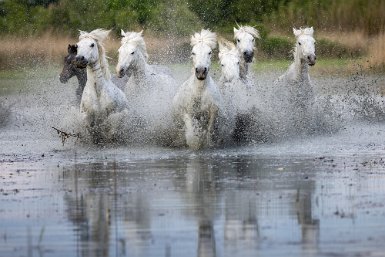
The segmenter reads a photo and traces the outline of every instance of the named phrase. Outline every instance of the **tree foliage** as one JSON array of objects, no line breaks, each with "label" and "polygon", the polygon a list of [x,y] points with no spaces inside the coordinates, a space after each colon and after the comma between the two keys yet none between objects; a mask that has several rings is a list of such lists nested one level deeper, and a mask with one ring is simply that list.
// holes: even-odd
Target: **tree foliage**
[{"label": "tree foliage", "polygon": [[218,30],[230,31],[235,23],[256,25],[283,30],[288,30],[293,26],[315,26],[319,29],[343,30],[362,30],[369,34],[376,34],[385,31],[385,1],[381,0],[246,0],[191,0],[187,2],[179,0],[44,0],[2,0],[0,4],[0,34],[19,34],[23,35],[43,33],[48,30],[59,33],[67,33],[76,34],[78,29],[85,30],[90,30],[98,27],[111,28],[117,32],[122,28],[126,30],[145,28],[155,32],[168,33],[188,34],[201,27],[207,27]]}]

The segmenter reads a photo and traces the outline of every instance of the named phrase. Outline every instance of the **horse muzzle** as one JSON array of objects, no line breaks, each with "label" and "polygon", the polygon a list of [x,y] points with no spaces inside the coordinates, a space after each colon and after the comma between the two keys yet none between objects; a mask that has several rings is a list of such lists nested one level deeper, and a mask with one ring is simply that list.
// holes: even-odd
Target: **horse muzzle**
[{"label": "horse muzzle", "polygon": [[254,53],[254,51],[244,51],[243,53],[243,57],[246,63],[251,63],[253,59]]},{"label": "horse muzzle", "polygon": [[314,66],[316,62],[316,55],[308,55],[307,57],[308,65],[310,66]]},{"label": "horse muzzle", "polygon": [[117,74],[119,78],[123,78],[125,75],[125,70],[126,69],[122,68],[118,70],[117,69]]},{"label": "horse muzzle", "polygon": [[66,74],[60,74],[59,79],[61,83],[67,83],[70,77]]},{"label": "horse muzzle", "polygon": [[195,71],[196,78],[199,80],[205,80],[207,76],[208,72],[208,69],[205,67],[199,67],[201,68],[196,68]]},{"label": "horse muzzle", "polygon": [[75,61],[74,59],[74,64],[79,68],[86,68],[88,63],[88,62],[87,58],[86,60],[84,56],[76,56]]}]

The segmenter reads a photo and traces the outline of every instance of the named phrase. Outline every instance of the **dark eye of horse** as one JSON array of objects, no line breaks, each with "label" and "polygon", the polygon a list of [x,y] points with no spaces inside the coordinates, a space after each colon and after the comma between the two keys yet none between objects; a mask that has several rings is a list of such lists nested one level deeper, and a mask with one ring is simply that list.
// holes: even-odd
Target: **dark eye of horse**
[{"label": "dark eye of horse", "polygon": [[93,42],[90,46],[90,47],[94,47],[94,43]]},{"label": "dark eye of horse", "polygon": [[298,42],[299,45],[302,45],[300,44],[302,43]]},{"label": "dark eye of horse", "polygon": [[131,55],[132,55],[136,52],[134,50],[132,53],[131,51]]},{"label": "dark eye of horse", "polygon": [[238,44],[240,41],[240,39],[237,39]]},{"label": "dark eye of horse", "polygon": [[195,55],[194,51],[193,53],[192,51],[191,55]]},{"label": "dark eye of horse", "polygon": [[210,55],[213,53],[210,51],[209,54]]},{"label": "dark eye of horse", "polygon": [[256,39],[252,38],[252,42],[256,41],[254,40]]},{"label": "dark eye of horse", "polygon": [[236,63],[239,64],[239,61]]}]

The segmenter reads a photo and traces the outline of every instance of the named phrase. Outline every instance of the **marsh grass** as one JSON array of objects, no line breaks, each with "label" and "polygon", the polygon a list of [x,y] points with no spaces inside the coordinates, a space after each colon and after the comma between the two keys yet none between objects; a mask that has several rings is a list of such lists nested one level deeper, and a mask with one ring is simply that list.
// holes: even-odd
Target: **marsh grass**
[{"label": "marsh grass", "polygon": [[[320,67],[326,72],[329,65],[322,65],[323,62],[331,64],[331,71],[336,70],[349,69],[349,64],[354,58],[354,62],[361,62],[364,68],[373,71],[385,71],[385,35],[384,33],[374,37],[365,36],[365,32],[339,33],[331,33],[321,32],[315,36],[320,43],[317,47],[317,51],[320,55],[318,61]],[[38,37],[12,37],[12,36],[0,38],[0,70],[7,70],[27,68],[42,66],[62,66],[63,58],[67,53],[67,45],[76,43],[78,39],[68,36],[55,36],[48,33]],[[151,63],[163,63],[167,64],[182,63],[189,59],[190,53],[189,37],[171,37],[148,34],[144,34]],[[291,47],[286,43],[283,51],[284,57],[280,58],[272,56],[264,52],[263,48],[258,49],[256,65],[256,70],[283,69],[291,59]],[[106,49],[112,66],[116,65],[120,44],[120,39],[112,36],[106,42]],[[273,35],[273,37],[285,37],[282,35]]]}]

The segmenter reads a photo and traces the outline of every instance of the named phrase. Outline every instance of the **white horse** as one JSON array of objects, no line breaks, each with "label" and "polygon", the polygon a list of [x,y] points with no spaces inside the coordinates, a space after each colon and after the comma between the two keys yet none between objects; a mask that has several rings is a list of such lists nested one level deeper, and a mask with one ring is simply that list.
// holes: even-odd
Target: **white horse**
[{"label": "white horse", "polygon": [[298,120],[297,125],[304,127],[309,125],[308,122],[312,120],[314,116],[314,111],[315,97],[312,82],[311,84],[309,73],[309,66],[313,66],[316,62],[315,45],[315,39],[313,38],[314,30],[312,26],[311,28],[297,29],[293,28],[293,32],[296,38],[296,41],[294,49],[294,61],[283,75],[280,76],[276,82],[277,91],[277,95],[282,103],[285,103],[289,106],[283,106],[287,111],[291,112],[291,116],[295,115],[297,120]]},{"label": "white horse", "polygon": [[240,67],[241,57],[239,51],[233,43],[223,40],[219,40],[219,60],[221,67],[221,76],[219,81],[219,85],[225,104],[228,116],[229,129],[231,129],[232,139],[239,142],[258,139],[262,138],[259,134],[258,122],[261,117],[260,113],[254,104],[255,98],[252,93],[250,86],[250,82],[240,78]]},{"label": "white horse", "polygon": [[188,80],[184,82],[173,99],[173,105],[174,109],[173,113],[176,124],[183,134],[183,140],[191,149],[199,149],[214,146],[218,137],[218,123],[223,110],[221,95],[219,89],[209,74],[212,52],[217,47],[216,34],[208,30],[203,30],[199,33],[195,33],[191,38],[193,69],[193,73]]},{"label": "white horse", "polygon": [[76,62],[79,68],[87,68],[87,81],[82,96],[80,106],[80,112],[84,115],[87,126],[89,130],[94,137],[94,142],[96,142],[100,132],[100,127],[107,119],[115,114],[123,112],[127,110],[128,103],[126,97],[122,91],[112,83],[109,69],[104,47],[103,46],[103,41],[107,38],[110,31],[101,29],[97,29],[89,32],[80,31],[79,41],[77,44],[77,51]]},{"label": "white horse", "polygon": [[175,86],[176,82],[172,76],[170,70],[163,66],[155,65],[151,65],[147,63],[148,56],[145,42],[142,35],[143,31],[139,32],[125,32],[121,29],[121,46],[118,51],[119,55],[118,63],[116,67],[116,71],[119,77],[128,76],[129,78],[126,85],[126,92],[127,96],[137,96],[143,93],[148,94],[150,90],[158,90],[160,89],[165,90]]},{"label": "white horse", "polygon": [[167,126],[171,123],[171,117],[172,99],[175,94],[177,84],[169,69],[163,66],[155,65],[151,65],[147,63],[148,55],[146,49],[146,45],[141,32],[125,32],[121,29],[121,45],[118,51],[119,53],[118,63],[116,67],[116,71],[119,77],[128,76],[125,92],[130,104],[140,115],[144,119],[148,125],[148,129],[153,130],[165,130]]},{"label": "white horse", "polygon": [[238,29],[234,27],[234,38],[236,42],[237,49],[238,49],[241,57],[240,62],[240,77],[243,79],[247,79],[250,64],[253,60],[255,48],[255,38],[260,38],[258,30],[252,27],[248,26],[238,26]]}]

